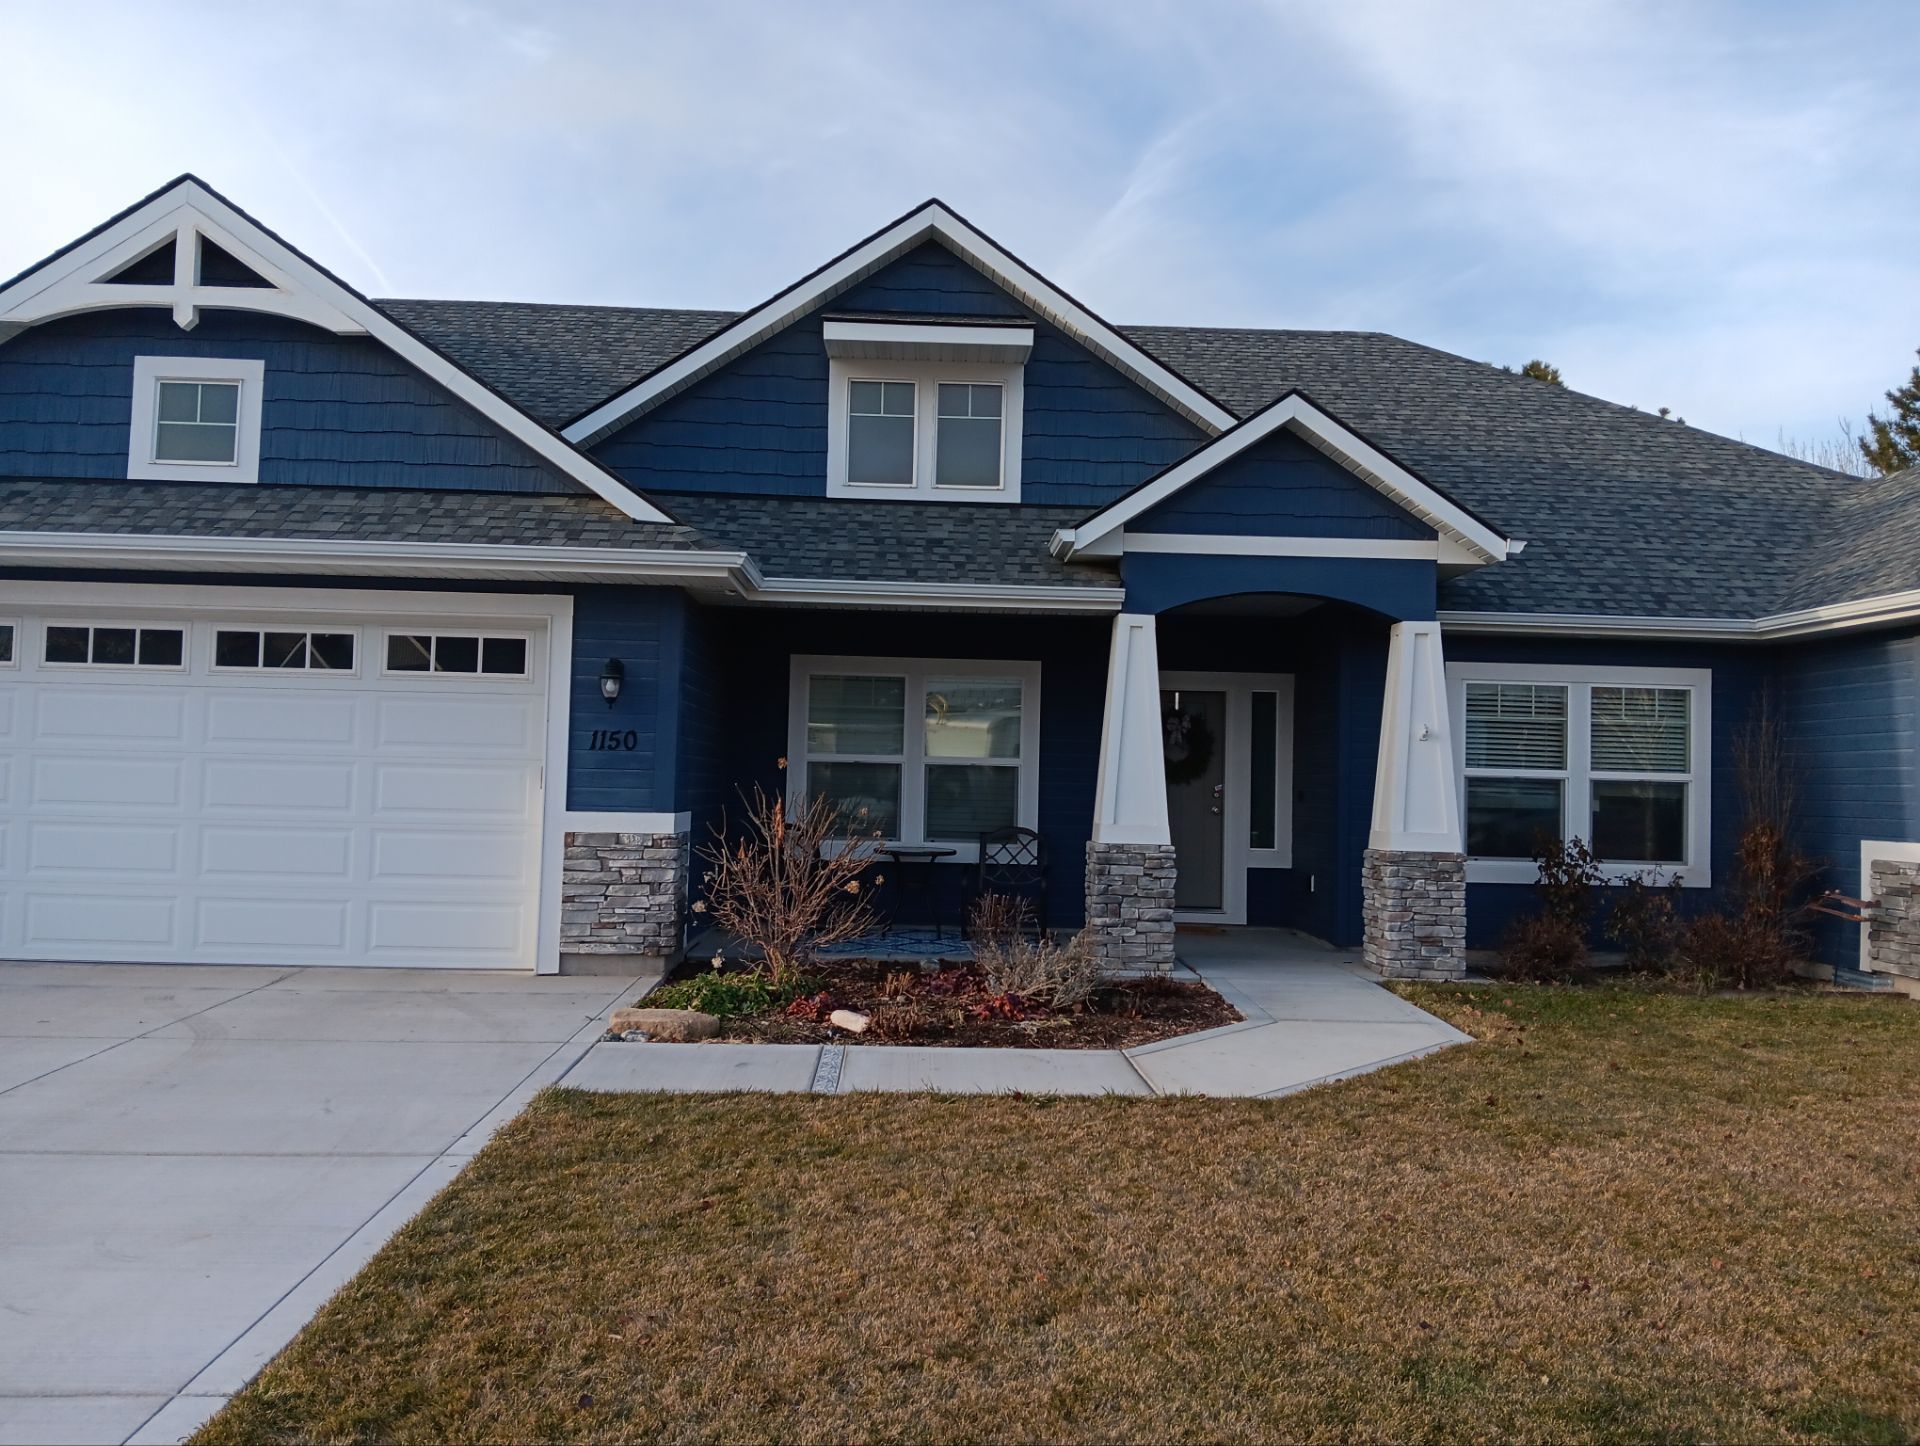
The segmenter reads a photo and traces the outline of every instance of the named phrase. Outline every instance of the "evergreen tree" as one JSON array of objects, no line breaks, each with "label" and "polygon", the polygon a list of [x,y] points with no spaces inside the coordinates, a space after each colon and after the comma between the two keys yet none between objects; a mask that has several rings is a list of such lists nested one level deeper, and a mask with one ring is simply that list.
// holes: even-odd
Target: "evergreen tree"
[{"label": "evergreen tree", "polygon": [[1891,404],[1891,413],[1885,419],[1876,414],[1869,414],[1870,436],[1858,439],[1859,449],[1870,466],[1883,475],[1920,465],[1920,365],[1916,365],[1905,385],[1885,393],[1886,400]]},{"label": "evergreen tree", "polygon": [[1521,369],[1521,374],[1555,386],[1565,386],[1561,374],[1557,367],[1542,360],[1532,358]]}]

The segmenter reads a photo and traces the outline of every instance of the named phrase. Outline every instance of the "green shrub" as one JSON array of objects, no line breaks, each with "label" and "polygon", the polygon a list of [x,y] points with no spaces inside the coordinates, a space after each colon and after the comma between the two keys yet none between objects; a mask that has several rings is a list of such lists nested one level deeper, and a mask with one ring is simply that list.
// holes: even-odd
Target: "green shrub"
[{"label": "green shrub", "polygon": [[762,1014],[784,1006],[807,991],[808,981],[798,979],[777,983],[769,972],[759,969],[726,972],[718,967],[657,988],[643,1001],[649,1007],[695,1010],[724,1018]]}]

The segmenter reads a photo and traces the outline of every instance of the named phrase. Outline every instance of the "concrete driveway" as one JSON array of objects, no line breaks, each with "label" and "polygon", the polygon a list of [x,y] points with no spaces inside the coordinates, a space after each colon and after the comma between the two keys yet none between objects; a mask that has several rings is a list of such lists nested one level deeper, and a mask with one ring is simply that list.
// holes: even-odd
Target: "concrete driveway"
[{"label": "concrete driveway", "polygon": [[241,1386],[537,1089],[563,1075],[601,1030],[605,1013],[637,992],[632,980],[434,971],[0,964],[0,1442],[179,1440]]}]

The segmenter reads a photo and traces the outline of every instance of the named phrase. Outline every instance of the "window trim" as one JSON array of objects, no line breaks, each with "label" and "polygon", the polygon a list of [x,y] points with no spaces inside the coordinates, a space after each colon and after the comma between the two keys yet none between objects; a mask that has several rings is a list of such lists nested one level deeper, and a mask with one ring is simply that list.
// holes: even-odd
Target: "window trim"
[{"label": "window trim", "polygon": [[[1596,685],[1677,689],[1689,692],[1689,768],[1685,774],[1661,774],[1658,779],[1687,784],[1686,858],[1676,863],[1611,862],[1600,865],[1603,875],[1612,881],[1650,871],[1664,879],[1678,873],[1685,888],[1711,888],[1712,752],[1712,669],[1653,668],[1523,663],[1449,662],[1446,666],[1449,711],[1452,723],[1457,805],[1464,839],[1467,787],[1465,693],[1467,683],[1526,683],[1566,687],[1568,693],[1567,760],[1563,770],[1474,769],[1473,776],[1563,778],[1562,838],[1591,838],[1592,783],[1617,779],[1644,780],[1657,775],[1593,769],[1591,765],[1592,690]],[[1467,883],[1536,883],[1539,873],[1531,860],[1482,859],[1467,857]]]},{"label": "window trim", "polygon": [[[378,677],[427,678],[473,682],[526,682],[532,677],[534,665],[533,634],[513,629],[502,630],[393,624],[378,628]],[[429,669],[394,669],[389,664],[389,639],[394,636],[423,636],[437,639],[441,637],[474,638],[480,645],[482,657],[476,661],[484,661],[484,642],[490,639],[520,640],[526,645],[522,670],[517,673],[490,672],[477,670],[473,672]]]},{"label": "window trim", "polygon": [[[809,655],[793,655],[790,660],[789,715],[786,791],[790,810],[804,807],[809,763],[816,761],[896,761],[866,755],[810,754],[807,745],[808,686],[815,675],[836,674],[903,678],[905,683],[906,728],[901,757],[900,835],[883,842],[955,848],[954,856],[941,862],[974,864],[978,858],[978,842],[926,839],[924,774],[929,763],[955,762],[1017,768],[1016,824],[1038,830],[1041,664],[1035,661]],[[938,678],[1016,678],[1021,686],[1020,756],[1016,764],[1009,760],[959,760],[926,754],[923,718],[926,680]]]},{"label": "window trim", "polygon": [[[264,361],[250,359],[215,357],[139,356],[134,357],[129,438],[128,479],[137,480],[258,484],[263,402]],[[232,464],[163,461],[156,457],[159,384],[163,381],[222,382],[240,385],[235,460]]]},{"label": "window trim", "polygon": [[13,616],[0,616],[0,630],[10,630],[11,647],[8,656],[0,659],[0,669],[8,669],[21,667],[24,634],[21,619]]},{"label": "window trim", "polygon": [[[208,674],[230,677],[314,677],[359,678],[365,673],[365,630],[357,625],[343,623],[261,622],[214,619],[211,623],[207,657]],[[277,633],[302,633],[310,639],[315,634],[347,634],[353,638],[354,666],[350,669],[316,668],[310,665],[300,669],[220,664],[218,660],[219,635],[225,632]]]},{"label": "window trim", "polygon": [[[77,673],[118,672],[146,675],[188,672],[193,658],[194,630],[190,620],[160,620],[126,621],[118,619],[80,619],[47,615],[37,630],[39,645],[35,669]],[[91,662],[93,631],[130,629],[136,633],[135,661],[126,663]],[[56,628],[84,628],[89,630],[89,660],[84,662],[57,662],[46,658],[50,632]],[[139,634],[145,631],[178,632],[181,636],[181,661],[174,664],[139,663]],[[15,655],[20,653],[20,636],[15,632]]]},{"label": "window trim", "polygon": [[[1023,443],[1024,365],[1015,363],[829,358],[827,490],[828,497],[905,501],[941,501],[987,503],[1018,503],[1021,499],[1021,458]],[[912,485],[849,483],[850,384],[854,381],[910,383],[915,387],[914,438],[914,479]],[[1002,404],[1000,484],[994,487],[939,486],[937,482],[938,388],[942,382],[999,386]]]}]

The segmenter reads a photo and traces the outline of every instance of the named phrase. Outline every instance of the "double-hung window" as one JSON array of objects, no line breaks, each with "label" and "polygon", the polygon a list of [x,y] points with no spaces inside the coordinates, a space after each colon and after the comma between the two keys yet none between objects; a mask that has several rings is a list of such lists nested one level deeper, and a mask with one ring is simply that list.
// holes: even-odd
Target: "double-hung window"
[{"label": "double-hung window", "polygon": [[1038,664],[1024,662],[986,663],[969,660],[921,660],[801,657],[793,660],[788,785],[795,799],[828,799],[851,830],[897,842],[953,846],[960,861],[974,858],[980,834],[1011,825],[1037,826]]},{"label": "double-hung window", "polygon": [[1679,873],[1690,886],[1708,883],[1710,674],[1700,670],[1587,668],[1454,663],[1447,665],[1462,782],[1463,817],[1470,880],[1525,882],[1533,877],[1532,861],[1543,842],[1579,838],[1587,841],[1610,874],[1652,869]]}]

